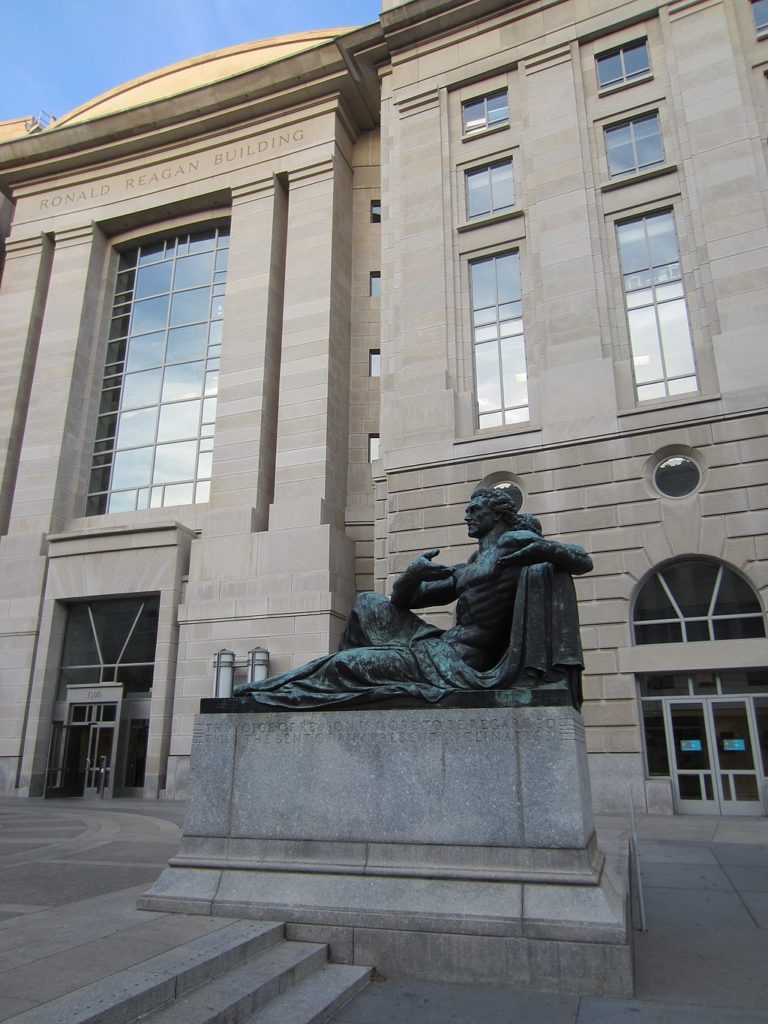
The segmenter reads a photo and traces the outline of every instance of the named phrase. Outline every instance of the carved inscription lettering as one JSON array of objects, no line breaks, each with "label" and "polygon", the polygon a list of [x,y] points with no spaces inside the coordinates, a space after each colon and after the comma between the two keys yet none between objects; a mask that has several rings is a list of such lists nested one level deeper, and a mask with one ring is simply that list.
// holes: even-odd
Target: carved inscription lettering
[{"label": "carved inscription lettering", "polygon": [[75,204],[92,199],[101,199],[110,194],[111,186],[106,183],[99,187],[95,186],[85,189],[76,189],[44,198],[40,202],[40,209],[54,209]]},{"label": "carved inscription lettering", "polygon": [[294,142],[302,142],[304,138],[304,130],[300,128],[292,131],[255,140],[251,143],[235,146],[214,154],[214,165],[218,166],[224,164],[234,162],[279,149]]},{"label": "carved inscription lettering", "polygon": [[199,718],[194,722],[193,729],[193,740],[199,740],[204,741],[212,739],[215,740],[222,739],[230,733],[230,728],[226,722],[214,719],[210,720],[203,720]]},{"label": "carved inscription lettering", "polygon": [[246,721],[238,725],[238,742],[280,746],[303,744],[309,745],[342,742],[347,745],[364,746],[377,741],[384,741],[388,743],[421,744],[460,740],[480,743],[514,742],[514,734],[509,725],[499,718],[470,716],[448,722],[433,721],[423,724],[416,722],[398,726],[374,722],[364,724],[359,721],[329,720],[320,715],[311,719],[287,720],[281,716],[272,718],[260,715],[256,721]]},{"label": "carved inscription lettering", "polygon": [[585,734],[584,727],[581,721],[576,719],[558,719],[553,716],[540,719],[530,727],[535,741],[539,744],[554,743],[558,741],[566,741],[574,739],[580,742],[585,742]]},{"label": "carved inscription lettering", "polygon": [[41,199],[39,209],[44,210],[54,210],[84,203],[103,202],[106,198],[153,188],[178,179],[203,175],[232,164],[248,163],[249,159],[278,151],[292,145],[304,142],[304,128],[295,128],[286,131],[264,136],[258,136],[249,142],[236,145],[196,158],[149,169],[129,175],[120,182],[77,188],[47,196]]},{"label": "carved inscription lettering", "polygon": [[187,175],[198,170],[199,166],[199,160],[190,160],[183,163],[164,167],[159,170],[126,178],[124,187],[126,191],[132,191],[138,188],[144,188]]}]

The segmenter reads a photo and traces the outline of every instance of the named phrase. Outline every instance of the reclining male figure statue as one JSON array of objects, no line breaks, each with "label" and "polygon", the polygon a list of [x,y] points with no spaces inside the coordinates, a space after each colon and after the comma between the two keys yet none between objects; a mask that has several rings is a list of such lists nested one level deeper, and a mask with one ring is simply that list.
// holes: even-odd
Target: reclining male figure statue
[{"label": "reclining male figure statue", "polygon": [[[394,583],[390,600],[377,593],[361,593],[355,602],[337,652],[270,679],[237,687],[235,695],[248,694],[259,704],[292,708],[350,705],[405,696],[417,696],[434,703],[453,691],[514,689],[522,705],[530,702],[533,688],[567,688],[571,704],[580,708],[582,657],[573,576],[591,571],[593,561],[582,547],[543,538],[537,518],[518,513],[512,496],[503,489],[479,489],[473,493],[464,515],[469,537],[477,540],[478,547],[465,564],[446,566],[433,561],[440,549],[427,551],[408,566]],[[429,624],[410,610],[456,602],[455,624],[446,631]]]}]

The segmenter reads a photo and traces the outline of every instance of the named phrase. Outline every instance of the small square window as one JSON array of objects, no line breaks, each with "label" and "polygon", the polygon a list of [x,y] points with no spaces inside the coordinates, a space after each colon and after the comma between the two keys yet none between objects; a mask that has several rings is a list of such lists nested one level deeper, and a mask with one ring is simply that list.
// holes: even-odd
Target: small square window
[{"label": "small square window", "polygon": [[639,173],[651,167],[664,163],[665,158],[658,116],[654,113],[619,125],[606,127],[604,132],[609,173],[611,178]]},{"label": "small square window", "polygon": [[509,122],[509,110],[507,89],[503,89],[488,95],[464,102],[462,106],[462,113],[463,131],[465,135],[477,133]]},{"label": "small square window", "polygon": [[368,461],[371,462],[379,458],[380,450],[380,435],[376,434],[368,434]]},{"label": "small square window", "polygon": [[604,89],[631,82],[650,74],[650,64],[647,40],[643,39],[597,56],[596,63],[598,80],[600,89]]},{"label": "small square window", "polygon": [[381,223],[381,199],[375,199],[370,201],[370,219],[371,223]]},{"label": "small square window", "polygon": [[768,0],[752,0],[752,12],[756,28],[759,33],[768,32]]},{"label": "small square window", "polygon": [[506,160],[495,164],[466,172],[465,176],[467,201],[467,214],[469,219],[500,213],[512,208],[515,202],[512,160]]},{"label": "small square window", "polygon": [[380,350],[369,350],[369,377],[381,377],[381,357]]},{"label": "small square window", "polygon": [[369,295],[372,297],[379,297],[381,294],[381,273],[378,271],[371,271],[369,277]]}]

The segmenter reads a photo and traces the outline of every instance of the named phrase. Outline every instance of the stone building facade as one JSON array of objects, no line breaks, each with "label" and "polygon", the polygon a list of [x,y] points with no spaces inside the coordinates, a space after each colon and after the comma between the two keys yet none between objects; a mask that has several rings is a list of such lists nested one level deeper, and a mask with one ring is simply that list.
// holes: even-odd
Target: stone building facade
[{"label": "stone building facade", "polygon": [[763,607],[768,580],[768,352],[767,6],[764,0],[412,0],[386,4],[376,25],[249,44],[192,60],[121,87],[30,135],[21,120],[0,127],[0,230],[5,252],[0,292],[0,701],[0,789],[23,796],[93,792],[160,798],[184,796],[195,712],[214,691],[216,652],[234,651],[239,679],[253,648],[265,649],[278,672],[333,648],[357,589],[381,590],[418,552],[440,546],[442,560],[462,561],[468,550],[461,509],[479,483],[517,487],[524,509],[540,517],[546,534],[582,543],[594,556],[595,572],[577,581],[586,662],[584,718],[597,808],[687,812],[765,814],[768,761],[768,650]]}]

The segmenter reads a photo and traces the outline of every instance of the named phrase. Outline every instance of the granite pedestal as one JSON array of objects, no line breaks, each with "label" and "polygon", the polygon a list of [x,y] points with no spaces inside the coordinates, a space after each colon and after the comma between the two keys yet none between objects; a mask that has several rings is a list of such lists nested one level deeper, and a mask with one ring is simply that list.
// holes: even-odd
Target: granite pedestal
[{"label": "granite pedestal", "polygon": [[139,905],[148,909],[287,921],[291,938],[329,941],[333,960],[373,965],[386,976],[531,985],[539,989],[619,996],[632,994],[631,930],[628,921],[626,848],[606,856],[596,845],[581,715],[567,707],[428,709],[203,714],[196,718],[191,790],[181,850]]}]

